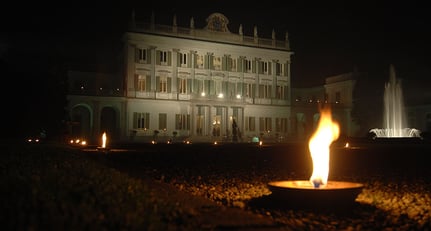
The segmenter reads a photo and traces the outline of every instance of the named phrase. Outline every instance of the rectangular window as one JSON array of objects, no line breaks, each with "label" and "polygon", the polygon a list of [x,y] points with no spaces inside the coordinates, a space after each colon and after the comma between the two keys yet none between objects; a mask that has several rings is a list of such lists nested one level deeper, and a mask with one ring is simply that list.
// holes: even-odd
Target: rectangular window
[{"label": "rectangular window", "polygon": [[214,81],[215,87],[215,93],[221,98],[225,96],[223,96],[222,85],[222,81],[218,80],[216,80]]},{"label": "rectangular window", "polygon": [[255,129],[255,117],[247,117],[245,118],[246,124],[245,123],[246,127],[245,129],[249,131],[255,131],[256,127]]},{"label": "rectangular window", "polygon": [[272,131],[272,118],[268,117],[266,117],[265,120],[265,130],[268,132]]},{"label": "rectangular window", "polygon": [[228,59],[230,60],[230,70],[233,71],[237,71],[237,60],[232,58]]},{"label": "rectangular window", "polygon": [[262,132],[270,132],[272,129],[272,118],[268,117],[260,117],[259,120],[259,130]]},{"label": "rectangular window", "polygon": [[222,58],[220,57],[213,57],[213,64],[214,70],[221,70],[222,68],[222,60],[221,62]]},{"label": "rectangular window", "polygon": [[281,76],[285,76],[285,64],[277,63],[276,66],[276,75]]},{"label": "rectangular window", "polygon": [[143,48],[138,48],[134,51],[136,51],[136,62],[141,63],[146,63],[147,61],[147,50]]},{"label": "rectangular window", "polygon": [[262,98],[271,98],[271,92],[272,86],[267,84],[263,84],[259,85],[259,97]]},{"label": "rectangular window", "polygon": [[161,51],[160,54],[160,64],[163,65],[167,65],[168,63],[167,59],[168,61],[167,55],[168,57],[168,52],[166,51]]},{"label": "rectangular window", "polygon": [[204,56],[202,55],[196,55],[196,62],[197,68],[203,69],[204,67]]},{"label": "rectangular window", "polygon": [[183,115],[179,114],[176,114],[175,117],[175,129],[178,130],[182,130],[184,126],[184,124]]},{"label": "rectangular window", "polygon": [[205,96],[205,93],[204,80],[196,79],[195,81],[197,88],[197,93],[201,95],[201,96]]},{"label": "rectangular window", "polygon": [[237,91],[236,84],[238,83],[232,82],[227,82],[227,93],[229,94],[229,98],[233,98],[236,97],[236,93]]},{"label": "rectangular window", "polygon": [[245,95],[247,97],[254,97],[253,90],[253,84],[249,83],[246,84]]},{"label": "rectangular window", "polygon": [[246,61],[245,59],[246,72],[252,72],[252,61],[247,59]]},{"label": "rectangular window", "polygon": [[203,134],[204,120],[204,116],[202,115],[198,115],[196,119],[196,131],[198,135],[202,135]]},{"label": "rectangular window", "polygon": [[185,53],[180,53],[180,66],[182,67],[186,67],[187,65],[187,54]]},{"label": "rectangular window", "polygon": [[235,96],[238,100],[239,99],[244,96],[241,95],[243,94],[242,92],[242,88],[243,84],[239,82],[238,82],[236,83],[235,84]]},{"label": "rectangular window", "polygon": [[264,132],[266,131],[265,126],[265,118],[263,117],[259,117],[259,130],[260,132]]},{"label": "rectangular window", "polygon": [[175,117],[175,129],[178,130],[190,130],[190,115],[186,114],[176,114]]},{"label": "rectangular window", "polygon": [[159,86],[159,90],[160,90],[159,92],[167,93],[167,78],[166,76],[162,76],[160,77]]},{"label": "rectangular window", "polygon": [[142,75],[138,75],[138,91],[145,91],[146,89],[146,76]]},{"label": "rectangular window", "polygon": [[285,86],[277,85],[276,88],[276,98],[279,99],[285,99]]},{"label": "rectangular window", "polygon": [[166,130],[167,128],[167,114],[165,113],[159,113],[159,130]]},{"label": "rectangular window", "polygon": [[272,85],[270,85],[266,84],[264,88],[265,98],[272,98]]},{"label": "rectangular window", "polygon": [[134,112],[133,115],[133,129],[149,129],[150,115],[151,114],[147,113]]},{"label": "rectangular window", "polygon": [[190,126],[191,122],[190,124],[191,118],[189,114],[187,114],[186,117],[186,130],[190,130]]},{"label": "rectangular window", "polygon": [[187,79],[183,78],[179,78],[178,83],[178,89],[180,94],[186,94],[187,92]]},{"label": "rectangular window", "polygon": [[270,74],[269,72],[270,66],[269,68],[270,63],[266,61],[262,61],[264,62],[259,62],[261,63],[261,67],[259,68],[261,68],[261,72],[260,73],[266,74]]}]

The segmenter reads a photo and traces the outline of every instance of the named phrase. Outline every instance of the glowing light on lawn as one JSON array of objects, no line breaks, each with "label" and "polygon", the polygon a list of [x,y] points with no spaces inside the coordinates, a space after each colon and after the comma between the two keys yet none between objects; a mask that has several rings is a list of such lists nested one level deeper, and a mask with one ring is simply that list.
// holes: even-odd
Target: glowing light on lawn
[{"label": "glowing light on lawn", "polygon": [[106,132],[104,132],[102,136],[102,148],[106,148],[107,137],[106,136]]},{"label": "glowing light on lawn", "polygon": [[309,148],[313,163],[313,172],[309,180],[316,188],[321,186],[325,186],[328,180],[329,168],[330,146],[332,142],[339,138],[339,125],[335,122],[332,121],[331,111],[328,109],[321,111],[320,116],[319,123],[316,131],[310,139],[309,144]]}]

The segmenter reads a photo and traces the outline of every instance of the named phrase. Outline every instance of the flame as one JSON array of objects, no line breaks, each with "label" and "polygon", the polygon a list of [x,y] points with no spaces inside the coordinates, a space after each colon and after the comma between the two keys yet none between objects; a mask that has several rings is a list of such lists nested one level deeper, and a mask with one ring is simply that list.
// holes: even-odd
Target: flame
[{"label": "flame", "polygon": [[106,148],[106,140],[107,142],[106,132],[104,132],[102,136],[102,148]]},{"label": "flame", "polygon": [[313,172],[310,178],[310,182],[316,187],[327,185],[327,181],[329,172],[329,162],[330,146],[332,142],[339,138],[339,126],[337,122],[332,121],[331,111],[329,109],[323,110],[325,109],[321,110],[319,123],[316,131],[310,139],[309,144],[309,148],[313,163]]}]

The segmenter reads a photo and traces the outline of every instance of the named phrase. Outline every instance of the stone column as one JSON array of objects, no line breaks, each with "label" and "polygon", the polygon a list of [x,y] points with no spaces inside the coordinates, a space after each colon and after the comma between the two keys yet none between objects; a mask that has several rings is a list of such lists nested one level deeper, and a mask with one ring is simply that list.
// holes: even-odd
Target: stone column
[{"label": "stone column", "polygon": [[173,49],[172,56],[172,77],[171,88],[171,92],[173,95],[177,95],[178,91],[177,83],[178,75],[178,55],[180,52],[180,50],[178,49]]},{"label": "stone column", "polygon": [[272,85],[271,99],[272,98],[276,98],[276,93],[277,95],[276,91],[278,89],[276,89],[278,84],[277,83],[276,66],[279,61],[277,60],[272,60],[271,65],[271,74],[273,78]]},{"label": "stone column", "polygon": [[151,62],[151,92],[155,93],[154,94],[155,96],[156,86],[156,72],[155,74],[156,66],[156,48],[155,46],[151,46],[150,48]]},{"label": "stone column", "polygon": [[253,98],[259,98],[260,96],[259,87],[260,81],[259,68],[259,64],[260,58],[255,58],[254,62],[255,68],[255,72],[254,74],[256,78],[255,79],[256,89],[255,87],[256,92],[255,93],[255,97]]},{"label": "stone column", "polygon": [[199,94],[199,92],[194,92],[195,86],[195,67],[196,51],[191,50],[190,53],[190,81],[192,81],[191,86],[191,92],[188,93],[190,94],[194,93]]}]

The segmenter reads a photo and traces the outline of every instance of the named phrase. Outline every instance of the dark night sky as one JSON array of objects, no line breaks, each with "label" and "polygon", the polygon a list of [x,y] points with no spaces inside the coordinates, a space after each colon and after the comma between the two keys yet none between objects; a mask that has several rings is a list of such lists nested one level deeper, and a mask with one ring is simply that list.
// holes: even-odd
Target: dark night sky
[{"label": "dark night sky", "polygon": [[231,32],[237,33],[239,24],[242,24],[246,35],[252,35],[253,26],[257,24],[259,36],[270,38],[272,29],[276,30],[277,38],[283,39],[285,31],[289,32],[292,49],[295,53],[292,65],[293,77],[299,84],[304,79],[307,84],[322,82],[324,77],[352,70],[355,65],[361,70],[365,70],[371,67],[387,67],[391,62],[403,73],[414,75],[419,68],[429,72],[428,64],[430,59],[428,54],[431,50],[429,43],[431,36],[428,27],[431,20],[428,8],[420,5],[410,6],[394,2],[367,3],[367,1],[333,4],[328,3],[317,5],[306,3],[271,1],[250,6],[233,5],[231,1],[202,1],[204,6],[188,3],[181,5],[177,2],[166,8],[166,3],[151,3],[150,7],[146,1],[124,1],[120,4],[106,4],[102,6],[86,6],[69,5],[62,7],[48,6],[22,9],[11,7],[9,13],[14,15],[3,15],[3,22],[13,22],[1,28],[11,42],[23,41],[36,52],[52,53],[63,56],[73,62],[88,62],[99,63],[113,56],[118,49],[121,33],[134,7],[137,16],[148,20],[151,9],[155,10],[157,22],[171,24],[173,13],[176,13],[179,26],[188,26],[189,20],[193,15],[197,27],[203,27],[207,16],[214,12],[224,13],[229,19]]},{"label": "dark night sky", "polygon": [[[241,23],[246,35],[252,35],[253,26],[257,24],[259,36],[269,38],[274,28],[278,39],[283,39],[285,31],[289,32],[291,47],[295,53],[292,64],[292,78],[294,86],[312,86],[324,83],[325,77],[351,71],[356,67],[361,71],[389,69],[389,64],[394,64],[400,77],[424,81],[424,87],[431,86],[429,82],[431,54],[431,35],[429,27],[431,16],[428,7],[409,1],[409,5],[388,1],[369,2],[365,1],[331,2],[326,1],[322,4],[316,5],[311,2],[299,3],[292,1],[265,1],[261,3],[252,3],[218,0],[190,4],[185,1],[176,1],[172,4],[160,1],[153,3],[146,1],[122,1],[118,4],[104,3],[97,6],[74,2],[63,6],[47,5],[32,5],[26,4],[24,8],[17,4],[2,8],[0,16],[0,42],[6,43],[10,53],[1,57],[9,66],[11,53],[26,54],[29,62],[17,64],[21,70],[51,68],[47,63],[64,64],[92,64],[103,70],[104,63],[111,63],[121,44],[121,35],[134,8],[136,12],[136,17],[148,20],[151,9],[155,11],[157,23],[172,24],[172,15],[176,13],[179,26],[189,27],[190,17],[194,16],[196,27],[203,28],[206,17],[215,12],[223,13],[230,20],[229,29],[236,34]],[[380,76],[386,80],[388,76]]]}]

